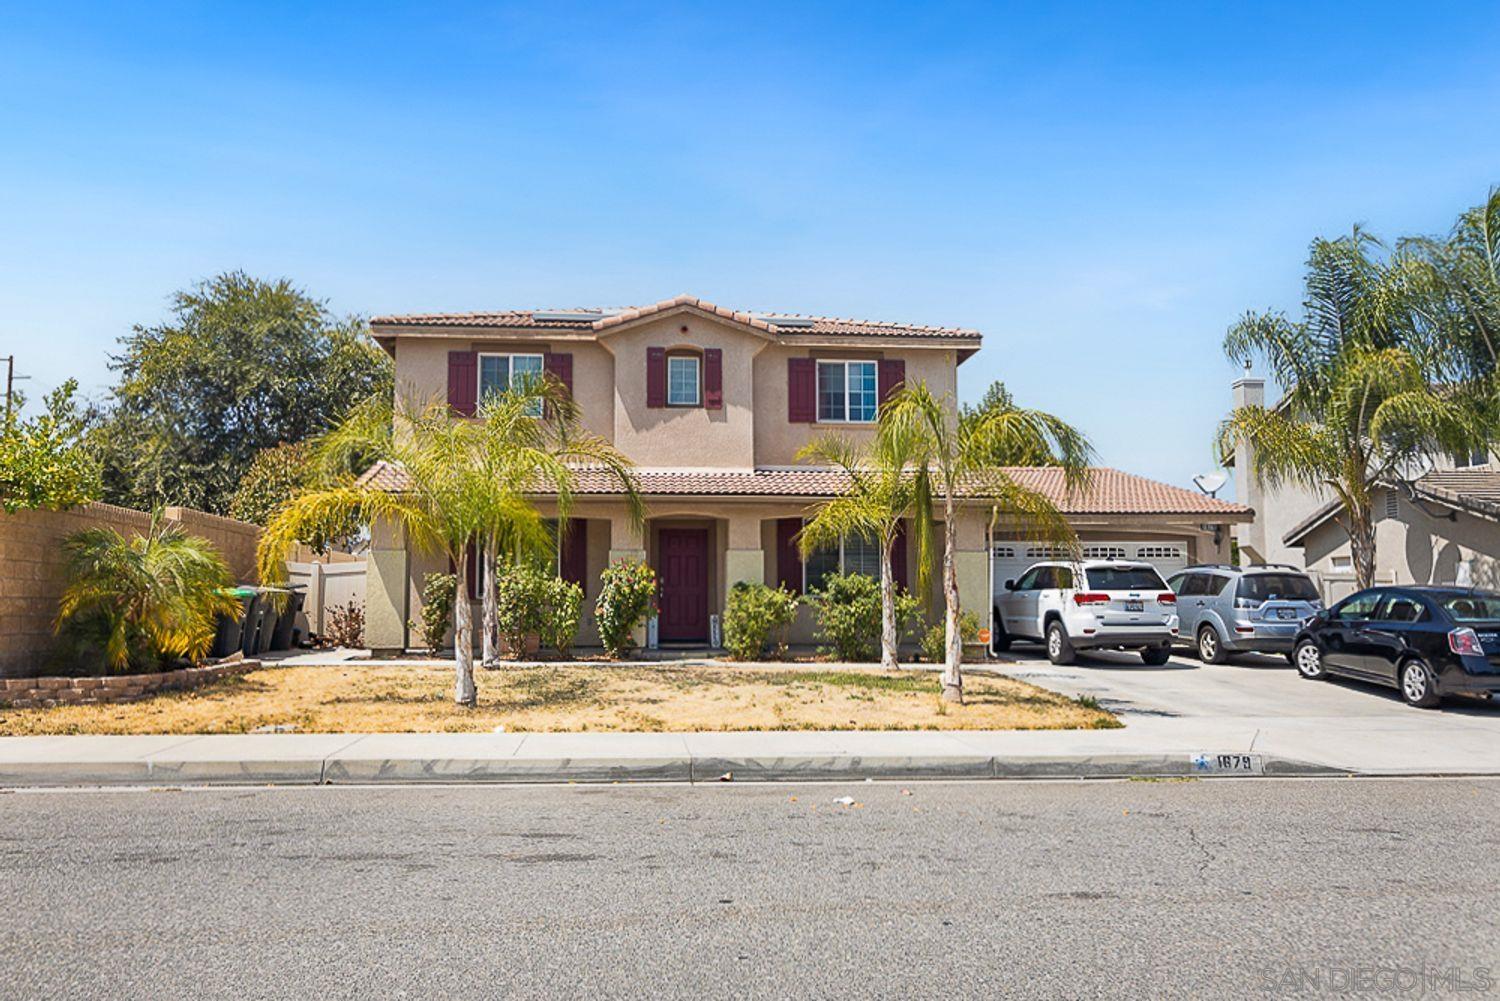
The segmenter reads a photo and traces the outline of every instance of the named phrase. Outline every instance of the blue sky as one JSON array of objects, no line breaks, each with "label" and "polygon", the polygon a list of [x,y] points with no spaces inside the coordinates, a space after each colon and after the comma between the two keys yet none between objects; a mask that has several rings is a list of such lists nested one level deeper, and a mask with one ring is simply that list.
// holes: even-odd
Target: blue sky
[{"label": "blue sky", "polygon": [[965,398],[1002,377],[1022,402],[1056,411],[1090,433],[1105,463],[1184,485],[1211,464],[1209,441],[1235,371],[1218,350],[1224,327],[1248,307],[1295,309],[1307,240],[1364,222],[1383,235],[1440,231],[1500,179],[1500,8],[1482,4],[848,5],[432,5],[255,3],[80,7],[0,4],[0,351],[17,353],[33,394],[74,373],[93,396],[108,388],[107,352],[131,324],[161,320],[170,291],[227,268],[292,278],[343,313],[636,303],[687,292],[735,306],[978,327],[987,347],[959,371]]}]

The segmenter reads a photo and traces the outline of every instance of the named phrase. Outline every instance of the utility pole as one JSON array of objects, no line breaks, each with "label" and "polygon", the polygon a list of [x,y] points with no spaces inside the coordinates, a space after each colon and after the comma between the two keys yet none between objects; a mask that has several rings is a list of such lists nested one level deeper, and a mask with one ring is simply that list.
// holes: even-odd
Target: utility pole
[{"label": "utility pole", "polygon": [[25,379],[29,376],[16,376],[14,371],[15,365],[15,355],[6,356],[7,372],[5,398],[5,422],[8,427],[11,420],[12,414],[13,384],[16,379]]}]

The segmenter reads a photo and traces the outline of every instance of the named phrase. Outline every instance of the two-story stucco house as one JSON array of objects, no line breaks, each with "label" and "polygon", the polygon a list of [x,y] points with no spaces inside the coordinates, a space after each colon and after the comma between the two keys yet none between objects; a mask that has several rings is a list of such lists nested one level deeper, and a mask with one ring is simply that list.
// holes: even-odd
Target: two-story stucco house
[{"label": "two-story stucco house", "polygon": [[[804,593],[833,570],[878,573],[876,553],[858,538],[802,561],[793,540],[811,506],[845,487],[839,473],[797,463],[797,451],[820,433],[837,432],[858,440],[872,437],[879,403],[906,380],[924,380],[936,393],[956,396],[958,367],[981,348],[979,332],[894,323],[738,312],[684,295],[646,307],[617,310],[519,311],[375,317],[371,332],[394,359],[397,389],[419,401],[445,398],[459,415],[472,414],[479,399],[518,373],[552,372],[572,393],[587,428],[610,441],[635,463],[650,513],[644,533],[633,527],[613,482],[583,473],[558,561],[560,572],[584,585],[586,597],[580,644],[597,643],[591,609],[602,568],[617,558],[645,559],[660,574],[659,642],[703,645],[733,583],[754,580]],[[1172,564],[1227,557],[1228,526],[1250,516],[1244,508],[1112,470],[1098,470],[1090,496],[1066,497],[1056,470],[1024,469],[1016,473],[1050,492],[1074,520],[1082,537],[1131,557],[1140,549]],[[375,526],[367,584],[366,633],[371,647],[388,650],[407,646],[406,624],[418,606],[423,575],[443,568],[441,559],[411,551],[398,532]],[[1042,551],[1009,537],[986,503],[966,503],[955,529],[961,600],[983,614],[991,604],[992,552],[1008,568]],[[900,583],[915,580],[914,550],[899,546],[896,572]],[[400,490],[402,471],[377,465],[367,481]],[[805,611],[791,638],[795,642],[814,641],[810,616]]]}]

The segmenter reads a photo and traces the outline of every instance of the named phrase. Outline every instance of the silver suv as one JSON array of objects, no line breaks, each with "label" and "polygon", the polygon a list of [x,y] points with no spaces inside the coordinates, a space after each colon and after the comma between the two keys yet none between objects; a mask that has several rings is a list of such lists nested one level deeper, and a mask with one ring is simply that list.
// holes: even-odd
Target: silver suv
[{"label": "silver suv", "polygon": [[1086,559],[1077,565],[1067,562],[1043,562],[1029,567],[1017,580],[1007,580],[994,602],[992,645],[997,652],[1007,649],[1013,639],[1043,641],[1051,662],[1059,664],[1072,664],[1077,649],[1125,649],[1138,651],[1143,661],[1153,666],[1167,663],[1177,634],[1176,598],[1150,563]]},{"label": "silver suv", "polygon": [[1302,571],[1288,565],[1260,564],[1247,566],[1210,565],[1191,567],[1172,576],[1167,583],[1177,595],[1181,639],[1193,645],[1201,661],[1213,664],[1225,663],[1234,652],[1280,652],[1290,660],[1295,639],[1301,624],[1322,609],[1322,602],[1314,582]]}]

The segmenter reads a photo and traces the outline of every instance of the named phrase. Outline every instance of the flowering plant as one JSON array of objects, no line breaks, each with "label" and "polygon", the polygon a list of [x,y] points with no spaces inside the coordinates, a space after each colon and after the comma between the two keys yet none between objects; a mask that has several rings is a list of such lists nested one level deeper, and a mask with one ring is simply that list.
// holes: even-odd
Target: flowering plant
[{"label": "flowering plant", "polygon": [[601,589],[595,605],[596,620],[602,644],[610,655],[618,658],[628,653],[634,644],[633,631],[644,623],[648,615],[656,612],[658,584],[654,570],[642,561],[621,559],[608,566],[601,574]]}]

